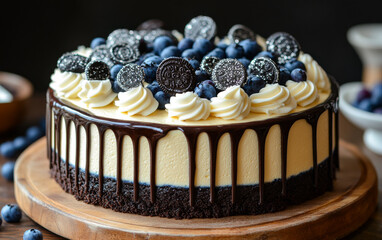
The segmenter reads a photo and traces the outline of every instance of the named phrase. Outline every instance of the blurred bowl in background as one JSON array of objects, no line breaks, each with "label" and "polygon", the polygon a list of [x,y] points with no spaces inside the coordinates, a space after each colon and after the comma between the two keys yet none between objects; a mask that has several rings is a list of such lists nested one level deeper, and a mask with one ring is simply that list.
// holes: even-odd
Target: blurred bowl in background
[{"label": "blurred bowl in background", "polygon": [[11,92],[13,96],[13,101],[6,103],[0,103],[0,133],[7,131],[15,127],[23,118],[26,112],[25,105],[27,100],[32,96],[33,92],[33,87],[31,83],[25,78],[15,74],[11,73],[4,72],[0,72],[0,84],[2,85]]},{"label": "blurred bowl in background", "polygon": [[367,147],[374,152],[382,155],[382,114],[378,114],[365,111],[359,109],[353,106],[352,104],[355,100],[358,92],[363,88],[363,82],[352,82],[341,85],[340,90],[339,96],[340,100],[340,110],[347,119],[354,124],[359,127],[365,130],[363,137],[364,142]]},{"label": "blurred bowl in background", "polygon": [[357,25],[352,27],[348,30],[347,37],[349,42],[354,48],[360,57],[363,64],[363,82],[368,86],[373,86],[377,82],[382,82],[382,24],[376,23],[367,24]]}]

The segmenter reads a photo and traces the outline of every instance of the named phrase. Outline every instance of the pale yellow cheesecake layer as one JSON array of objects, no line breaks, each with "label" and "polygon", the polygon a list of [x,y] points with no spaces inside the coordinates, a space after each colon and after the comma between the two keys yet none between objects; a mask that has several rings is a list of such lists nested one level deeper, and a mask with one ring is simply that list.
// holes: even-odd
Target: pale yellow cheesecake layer
[{"label": "pale yellow cheesecake layer", "polygon": [[[166,136],[159,140],[157,145],[155,182],[157,186],[166,185],[185,187],[189,186],[189,165],[188,146],[186,138],[180,130],[172,130]],[[304,120],[297,120],[290,130],[288,140],[287,165],[287,177],[293,176],[313,168],[312,126]],[[240,140],[238,151],[237,180],[237,185],[249,185],[259,183],[258,139],[255,131],[247,129]],[[280,128],[277,124],[271,127],[266,139],[265,154],[265,183],[281,178],[281,139]],[[202,132],[197,139],[195,182],[195,186],[210,187],[210,152],[208,135]],[[231,147],[229,134],[225,132],[220,139],[218,144],[216,164],[216,186],[224,186],[231,185]],[[116,139],[112,130],[106,130],[104,137],[104,176],[115,178],[117,174],[117,150]],[[329,157],[328,148],[329,131],[328,120],[328,111],[324,111],[321,115],[317,124],[317,158],[318,164]],[[69,146],[66,145],[66,130],[65,121],[61,120],[61,157],[65,162],[68,158],[70,164],[75,165],[76,134],[74,124],[70,123],[70,133]],[[148,142],[145,137],[141,137],[139,147],[139,182],[149,184],[150,180],[150,154]],[[125,136],[123,141],[122,160],[122,180],[133,182],[133,149],[132,142],[129,136]],[[89,170],[91,174],[99,174],[99,134],[96,125],[90,125],[90,155]],[[191,123],[196,125],[225,124],[239,122],[249,122],[269,118],[267,114],[253,114],[244,120],[227,121],[211,117],[204,121]],[[141,119],[134,117],[135,121],[139,120],[154,121],[160,123],[167,123],[167,113],[163,111],[156,111],[154,115]],[[90,109],[89,111],[98,116],[108,116],[112,113],[114,106],[110,105],[106,108],[98,109]],[[85,157],[86,153],[84,147],[80,147],[79,162],[79,168],[85,169],[86,161]],[[82,126],[79,132],[80,146],[86,146],[86,137],[85,130]],[[52,111],[52,133],[51,144],[53,149],[55,139],[54,128],[54,114]],[[114,118],[127,120],[124,115],[118,115],[117,111],[114,111]],[[182,122],[177,120],[175,124],[191,124],[188,122]],[[326,94],[324,98],[320,96],[319,103],[328,98]],[[301,111],[307,108],[298,107],[295,111]],[[65,155],[67,147],[69,147],[69,156]],[[166,114],[166,117],[160,118],[161,114]]]}]

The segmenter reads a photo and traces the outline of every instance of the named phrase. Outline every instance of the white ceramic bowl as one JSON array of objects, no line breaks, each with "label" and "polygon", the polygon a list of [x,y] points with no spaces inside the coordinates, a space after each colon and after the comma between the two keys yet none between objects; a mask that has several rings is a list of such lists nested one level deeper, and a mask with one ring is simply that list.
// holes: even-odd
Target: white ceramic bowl
[{"label": "white ceramic bowl", "polygon": [[365,145],[374,152],[382,155],[382,114],[377,114],[364,111],[357,108],[352,105],[352,104],[356,98],[357,94],[363,87],[362,82],[352,82],[341,85],[340,90],[339,96],[340,100],[340,110],[347,119],[357,126],[365,130],[363,137]]}]

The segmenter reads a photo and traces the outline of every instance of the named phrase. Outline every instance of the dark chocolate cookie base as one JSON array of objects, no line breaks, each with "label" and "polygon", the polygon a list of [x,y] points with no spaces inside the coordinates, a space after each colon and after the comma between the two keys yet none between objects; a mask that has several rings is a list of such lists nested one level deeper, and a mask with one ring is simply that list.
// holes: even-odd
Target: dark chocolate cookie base
[{"label": "dark chocolate cookie base", "polygon": [[213,204],[209,201],[210,195],[210,189],[206,187],[200,188],[195,188],[195,204],[191,207],[189,204],[189,189],[167,186],[161,186],[156,188],[156,202],[150,203],[150,185],[139,185],[139,198],[136,203],[133,199],[133,184],[129,182],[123,182],[121,194],[116,195],[116,179],[105,177],[103,185],[103,192],[100,196],[99,187],[99,179],[97,175],[90,174],[87,188],[85,182],[85,172],[80,169],[78,179],[78,189],[76,188],[75,179],[75,170],[73,166],[69,166],[69,178],[66,178],[65,163],[61,160],[61,172],[54,163],[51,170],[52,176],[66,192],[73,194],[77,200],[81,200],[87,203],[98,205],[120,212],[138,214],[148,216],[156,216],[181,219],[184,218],[216,218],[237,215],[254,215],[261,214],[283,210],[289,205],[300,203],[318,196],[331,189],[332,189],[332,181],[329,172],[329,161],[327,159],[318,165],[318,185],[314,188],[313,169],[287,179],[286,196],[282,197],[282,185],[281,180],[276,180],[270,183],[265,183],[264,188],[264,199],[263,204],[259,204],[259,185],[241,186],[237,186],[237,196],[235,205],[231,203],[231,187],[216,187],[215,192],[216,200]]}]

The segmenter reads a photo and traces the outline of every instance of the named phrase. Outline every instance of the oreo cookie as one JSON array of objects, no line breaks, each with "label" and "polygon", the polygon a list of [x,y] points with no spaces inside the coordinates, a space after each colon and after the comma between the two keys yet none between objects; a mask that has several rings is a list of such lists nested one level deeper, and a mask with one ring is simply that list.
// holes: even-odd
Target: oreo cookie
[{"label": "oreo cookie", "polygon": [[94,60],[87,64],[86,68],[85,69],[85,78],[88,80],[106,80],[110,78],[110,70],[107,63],[98,60]]},{"label": "oreo cookie", "polygon": [[177,93],[183,93],[189,91],[193,91],[195,87],[196,83],[196,78],[195,71],[191,64],[186,60],[182,58],[176,57],[171,57],[173,58],[168,58],[162,61],[158,67],[156,74],[156,78],[159,85],[163,91],[171,95],[175,95]]},{"label": "oreo cookie", "polygon": [[145,78],[145,76],[144,71],[142,67],[136,64],[128,63],[130,64],[125,65],[119,72],[116,79],[117,83],[122,89],[126,91],[132,88],[133,88],[137,87],[141,85]]},{"label": "oreo cookie", "polygon": [[131,46],[139,46],[140,40],[141,40],[141,36],[136,31],[124,29],[118,29],[116,30],[115,30],[111,33],[109,35],[106,42],[107,47],[110,47],[114,45],[123,43],[127,44]]},{"label": "oreo cookie", "polygon": [[244,85],[247,79],[247,74],[244,65],[237,60],[235,59],[230,59],[226,59],[220,60],[216,65],[212,73],[212,80],[215,84],[216,88],[220,90],[224,90],[232,86],[237,86],[237,85],[241,86]]},{"label": "oreo cookie", "polygon": [[134,45],[130,45],[126,43],[118,43],[110,47],[110,55],[113,61],[114,61],[121,64],[125,64],[130,63],[135,61],[139,58],[140,54],[139,51],[138,46]]},{"label": "oreo cookie", "polygon": [[279,81],[280,72],[278,67],[276,63],[272,60],[270,58],[264,57],[259,57],[252,60],[248,68],[248,73],[250,74],[258,77],[265,81],[268,84],[278,83]]},{"label": "oreo cookie", "polygon": [[106,63],[107,63],[110,68],[114,65],[114,63],[111,57],[109,48],[105,45],[101,45],[97,47],[96,47],[90,55],[89,57],[90,61],[96,61],[96,60],[105,62]]},{"label": "oreo cookie", "polygon": [[266,44],[266,49],[277,57],[278,64],[282,65],[291,60],[294,58],[298,58],[301,49],[299,44],[293,36],[287,33],[283,32],[278,32],[273,34],[267,39]]},{"label": "oreo cookie", "polygon": [[216,24],[213,19],[207,16],[200,16],[193,18],[186,26],[184,32],[185,38],[189,38],[193,40],[202,39],[206,39],[210,40],[215,37],[216,33]]},{"label": "oreo cookie", "polygon": [[216,57],[211,57],[205,56],[207,57],[204,57],[200,65],[200,68],[206,72],[207,74],[211,75],[213,71],[213,70],[216,65],[221,59],[220,59]]},{"label": "oreo cookie", "polygon": [[88,58],[85,57],[78,54],[70,53],[66,53],[60,57],[57,63],[57,67],[63,72],[83,73],[85,70],[86,66],[88,62]]},{"label": "oreo cookie", "polygon": [[243,40],[247,39],[256,40],[256,34],[249,28],[245,26],[240,24],[235,24],[237,25],[232,26],[229,31],[228,33],[228,37],[231,43],[238,43]]},{"label": "oreo cookie", "polygon": [[137,28],[138,31],[145,30],[152,30],[156,29],[163,28],[164,24],[164,22],[158,19],[149,19],[151,20],[147,20],[140,24]]}]

